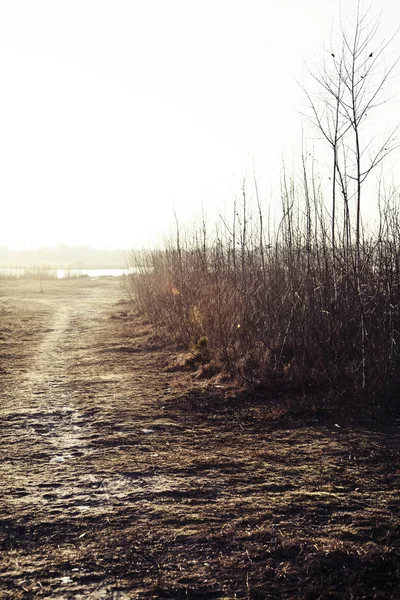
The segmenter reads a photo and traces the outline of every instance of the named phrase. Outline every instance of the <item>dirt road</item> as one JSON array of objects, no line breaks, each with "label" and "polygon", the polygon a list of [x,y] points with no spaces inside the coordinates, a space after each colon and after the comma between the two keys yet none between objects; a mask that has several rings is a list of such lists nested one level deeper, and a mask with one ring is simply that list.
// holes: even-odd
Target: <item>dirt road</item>
[{"label": "dirt road", "polygon": [[189,377],[165,369],[174,357],[158,345],[145,324],[131,309],[117,280],[46,281],[42,295],[35,283],[0,283],[0,598],[110,599],[141,598],[400,598],[399,452],[389,435],[348,430],[344,424],[305,424],[296,427],[281,418],[280,410],[272,402],[229,398],[224,388],[191,383]]}]

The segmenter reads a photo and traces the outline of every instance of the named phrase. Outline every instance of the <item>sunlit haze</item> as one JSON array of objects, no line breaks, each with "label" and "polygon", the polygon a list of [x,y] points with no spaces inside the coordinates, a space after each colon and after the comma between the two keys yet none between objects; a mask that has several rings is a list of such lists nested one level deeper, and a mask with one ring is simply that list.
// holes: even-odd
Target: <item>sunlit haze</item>
[{"label": "sunlit haze", "polygon": [[[306,102],[300,85],[306,65],[317,64],[329,46],[331,27],[340,13],[337,0],[146,0],[2,0],[0,4],[0,115],[0,199],[1,205],[0,244],[23,248],[54,244],[89,245],[102,248],[128,248],[155,244],[170,230],[174,209],[183,223],[196,219],[203,207],[210,218],[223,211],[240,189],[242,178],[255,170],[265,202],[279,186],[279,171],[284,154],[290,162],[301,147],[302,115]],[[390,36],[399,24],[400,10],[397,0],[384,0],[370,3],[375,16],[382,10],[381,36]],[[397,37],[390,51],[400,55],[400,41]],[[351,13],[353,1],[342,8]]]}]

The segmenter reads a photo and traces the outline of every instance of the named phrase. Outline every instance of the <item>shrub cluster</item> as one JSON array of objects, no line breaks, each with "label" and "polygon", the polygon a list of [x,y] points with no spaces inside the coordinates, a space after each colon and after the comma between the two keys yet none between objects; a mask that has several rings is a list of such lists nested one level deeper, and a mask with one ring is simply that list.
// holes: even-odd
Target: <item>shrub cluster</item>
[{"label": "shrub cluster", "polygon": [[240,207],[235,204],[233,224],[230,228],[225,221],[212,237],[208,235],[204,224],[190,235],[183,235],[178,228],[176,238],[166,244],[164,249],[151,252],[140,263],[130,281],[136,301],[158,332],[190,347],[201,341],[204,354],[224,371],[250,384],[265,383],[275,379],[307,386],[329,385],[332,389],[377,392],[380,405],[396,402],[396,393],[400,380],[400,228],[394,204],[383,209],[377,233],[363,237],[357,250],[351,240],[351,232],[337,234],[334,247],[324,220],[322,204],[315,199],[303,207],[292,187],[288,197],[284,193],[282,218],[274,234],[267,239],[261,210],[256,211],[256,220],[247,208],[245,194]]}]

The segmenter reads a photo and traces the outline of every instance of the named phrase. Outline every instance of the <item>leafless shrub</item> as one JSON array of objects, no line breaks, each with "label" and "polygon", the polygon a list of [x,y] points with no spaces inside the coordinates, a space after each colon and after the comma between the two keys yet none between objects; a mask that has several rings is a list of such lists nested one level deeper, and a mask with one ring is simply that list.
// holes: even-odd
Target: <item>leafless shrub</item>
[{"label": "leafless shrub", "polygon": [[[358,273],[349,267],[348,261],[353,261],[356,247],[336,244],[334,261],[331,244],[322,219],[310,216],[312,237],[302,216],[303,194],[292,187],[290,209],[285,210],[274,239],[265,239],[260,246],[260,230],[247,213],[239,231],[237,221],[230,228],[226,223],[202,245],[197,234],[189,238],[180,233],[161,250],[148,253],[146,262],[130,279],[131,290],[139,306],[159,333],[189,348],[202,346],[203,355],[212,362],[212,374],[217,364],[232,376],[250,384],[263,383],[276,379],[299,384],[304,387],[330,384],[333,388],[360,391],[363,387],[363,363],[367,371],[368,390],[379,391],[381,401],[393,398],[400,379],[400,263],[399,216],[397,210],[398,194],[393,194],[384,206],[382,222],[377,235],[363,238],[360,247],[363,306],[359,302]],[[363,310],[367,336],[364,355],[360,340],[361,309]],[[310,198],[310,207],[320,206],[320,198]],[[250,221],[254,224],[245,236],[244,228]]]},{"label": "leafless shrub", "polygon": [[331,388],[375,393],[379,407],[397,404],[396,389],[400,382],[400,217],[398,207],[399,193],[394,189],[385,196],[381,189],[377,198],[380,217],[377,229],[367,235],[362,224],[362,190],[365,179],[395,145],[394,131],[372,154],[361,147],[360,134],[365,114],[379,105],[378,96],[393,69],[386,70],[374,88],[374,68],[379,68],[386,43],[379,45],[374,56],[369,51],[378,27],[357,11],[353,35],[342,29],[342,43],[332,56],[332,65],[314,78],[323,89],[322,108],[307,93],[315,123],[333,150],[332,197],[323,197],[314,171],[303,152],[301,180],[283,174],[281,190],[281,219],[275,228],[265,217],[255,180],[250,199],[247,185],[243,184],[241,199],[234,201],[232,220],[222,219],[212,236],[204,222],[190,236],[182,232],[177,222],[175,239],[167,242],[164,249],[147,254],[147,260],[130,280],[132,291],[140,307],[158,331],[189,348],[201,339],[207,339],[207,354],[215,365],[248,384],[263,383],[276,379],[301,385],[304,389],[329,384]]}]

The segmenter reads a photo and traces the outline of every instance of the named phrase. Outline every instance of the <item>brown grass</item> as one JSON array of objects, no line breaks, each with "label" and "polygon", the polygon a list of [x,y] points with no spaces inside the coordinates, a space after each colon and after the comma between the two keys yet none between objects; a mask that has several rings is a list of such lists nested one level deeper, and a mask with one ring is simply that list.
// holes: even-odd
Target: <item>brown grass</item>
[{"label": "brown grass", "polygon": [[[126,303],[119,303],[120,290],[116,281],[54,282],[42,296],[26,283],[0,284],[0,309],[3,337],[0,417],[2,425],[0,476],[2,482],[0,536],[0,598],[15,599],[56,597],[75,598],[337,598],[396,598],[400,589],[399,444],[397,429],[365,430],[317,411],[306,412],[298,395],[263,389],[253,393],[231,382],[195,379],[190,371],[169,371],[177,349],[161,347],[148,326]],[[49,462],[58,455],[66,457],[63,462]],[[300,405],[296,415],[296,396]]]}]

